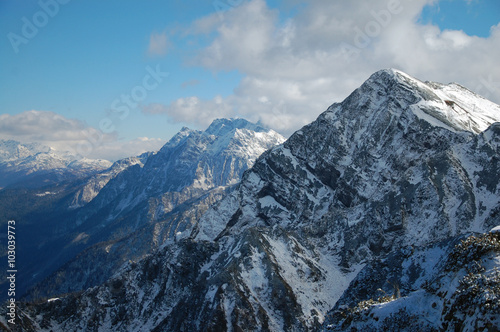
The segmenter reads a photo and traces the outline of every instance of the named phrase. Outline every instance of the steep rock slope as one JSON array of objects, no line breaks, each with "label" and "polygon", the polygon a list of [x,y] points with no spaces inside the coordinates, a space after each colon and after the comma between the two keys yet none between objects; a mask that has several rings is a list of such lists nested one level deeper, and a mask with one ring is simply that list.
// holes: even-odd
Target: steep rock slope
[{"label": "steep rock slope", "polygon": [[132,166],[138,165],[143,168],[145,161],[154,153],[150,152],[146,152],[138,156],[121,159],[113,163],[109,168],[94,175],[85,181],[85,183],[74,194],[71,202],[69,208],[74,209],[82,207],[94,199],[97,195],[106,185],[110,180],[116,177],[119,173]]},{"label": "steep rock slope", "polygon": [[191,232],[181,232],[177,243],[168,243],[156,253],[137,263],[129,264],[102,286],[87,290],[77,297],[73,295],[33,307],[26,307],[25,323],[47,329],[98,330],[133,330],[141,327],[148,330],[265,331],[320,330],[328,312],[337,303],[359,272],[370,263],[411,245],[424,248],[471,231],[485,232],[499,223],[500,200],[499,127],[500,108],[456,84],[424,83],[396,70],[384,70],[374,74],[342,103],[333,105],[314,122],[295,133],[284,144],[264,153],[244,175],[238,188],[204,214]]},{"label": "steep rock slope", "polygon": [[[195,240],[219,241],[225,237],[239,237],[255,227],[285,229],[287,233],[293,232],[301,245],[312,250],[315,263],[320,263],[325,252],[339,262],[336,268],[326,268],[325,279],[331,274],[339,273],[349,280],[349,271],[356,270],[357,266],[408,244],[421,246],[469,231],[486,231],[499,223],[499,187],[498,142],[500,111],[498,106],[455,84],[445,86],[434,83],[424,83],[396,70],[387,70],[376,73],[341,104],[334,104],[313,123],[294,134],[287,142],[263,155],[243,178],[240,189],[203,217],[194,236]],[[320,313],[322,306],[333,305],[338,298],[324,299],[331,302],[321,304],[321,295],[305,299],[300,297],[306,280],[287,280],[285,271],[281,274],[297,296],[296,306],[304,309],[300,316],[310,328],[313,315],[303,308],[313,308]],[[322,286],[321,291],[337,291],[339,281]],[[257,303],[269,302],[264,296]],[[288,270],[278,263],[283,271]],[[336,275],[335,280],[344,280]],[[243,294],[244,299],[252,294]],[[486,130],[478,134],[476,130]]]},{"label": "steep rock slope", "polygon": [[329,314],[325,326],[325,331],[369,330],[444,331],[470,330],[490,331],[500,326],[500,233],[482,233],[466,236],[454,237],[426,247],[416,247],[408,246],[393,252],[383,259],[371,262],[362,270]]},{"label": "steep rock slope", "polygon": [[[322,230],[322,216],[333,215],[333,225],[346,226],[359,234],[371,224],[377,228],[367,251],[384,250],[384,244],[391,245],[393,234],[397,234],[398,241],[428,241],[455,234],[460,230],[484,230],[494,226],[498,197],[498,131],[499,126],[495,124],[481,134],[468,132],[470,122],[481,122],[474,117],[491,117],[488,124],[500,119],[500,107],[467,91],[468,104],[459,104],[457,97],[450,107],[447,99],[439,99],[433,84],[425,84],[393,69],[376,73],[341,104],[334,104],[314,122],[296,133],[283,145],[265,154],[245,176],[239,194],[242,198],[253,197],[238,220],[241,227],[231,228],[240,231],[250,219],[256,220],[249,224],[287,224],[292,228],[298,228],[315,219],[315,228]],[[440,114],[452,113],[449,108],[476,105],[467,114],[470,118],[466,125],[458,127],[456,118],[447,120],[454,128],[437,119]],[[197,239],[213,239],[224,223],[210,224],[211,215],[207,215]],[[460,87],[445,97],[450,99],[465,89]],[[356,242],[354,238],[349,238],[349,242]]]},{"label": "steep rock slope", "polygon": [[74,220],[78,226],[70,238],[65,239],[65,256],[79,254],[59,269],[30,292],[32,298],[76,291],[100,284],[112,275],[120,265],[129,260],[136,261],[166,241],[179,237],[178,233],[188,233],[208,206],[221,199],[234,184],[238,183],[244,171],[250,167],[262,152],[284,141],[283,137],[275,132],[241,119],[217,119],[203,132],[184,128],[176,135],[158,152],[149,156],[142,167],[138,165],[129,167],[110,180],[94,199],[82,208],[75,211]]}]

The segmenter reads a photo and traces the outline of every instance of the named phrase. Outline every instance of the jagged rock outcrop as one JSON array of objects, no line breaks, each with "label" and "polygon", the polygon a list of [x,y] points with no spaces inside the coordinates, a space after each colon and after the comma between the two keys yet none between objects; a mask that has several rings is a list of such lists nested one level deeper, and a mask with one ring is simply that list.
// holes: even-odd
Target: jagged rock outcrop
[{"label": "jagged rock outcrop", "polygon": [[323,331],[373,330],[436,331],[491,331],[497,329],[500,324],[500,237],[498,233],[482,233],[467,236],[461,235],[424,247],[404,247],[391,253],[382,259],[370,262],[358,275],[327,317]]}]

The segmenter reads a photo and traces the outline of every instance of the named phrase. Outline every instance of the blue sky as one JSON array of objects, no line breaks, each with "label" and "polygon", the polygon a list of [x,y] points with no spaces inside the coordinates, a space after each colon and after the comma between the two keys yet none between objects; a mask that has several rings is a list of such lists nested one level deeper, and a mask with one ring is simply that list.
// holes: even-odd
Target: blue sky
[{"label": "blue sky", "polygon": [[457,81],[495,101],[500,102],[498,58],[500,34],[500,2],[493,0],[451,0],[433,1],[421,0],[325,1],[276,0],[142,1],[121,0],[99,1],[66,0],[12,1],[2,0],[0,6],[0,138],[42,142],[61,149],[76,150],[85,156],[113,159],[157,149],[183,126],[203,129],[216,117],[239,116],[258,121],[287,135],[311,121],[329,105],[344,98],[377,69],[395,67],[424,80]]},{"label": "blue sky", "polygon": [[500,2],[493,0],[482,1],[476,0],[465,1],[449,0],[444,0],[431,5],[424,6],[419,22],[424,23],[437,24],[441,29],[458,30],[463,30],[466,34],[487,38],[490,34],[490,27],[498,24],[500,20]]}]

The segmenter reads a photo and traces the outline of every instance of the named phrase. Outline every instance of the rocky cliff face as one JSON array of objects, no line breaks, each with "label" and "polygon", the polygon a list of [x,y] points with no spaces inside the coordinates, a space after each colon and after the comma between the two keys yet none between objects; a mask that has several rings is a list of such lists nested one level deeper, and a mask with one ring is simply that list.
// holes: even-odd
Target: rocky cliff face
[{"label": "rocky cliff face", "polygon": [[[47,329],[100,330],[133,330],[140,327],[148,330],[205,331],[286,331],[319,330],[325,321],[330,329],[346,322],[327,318],[327,313],[338,304],[355,307],[356,297],[351,295],[361,291],[359,282],[378,261],[401,251],[406,263],[396,264],[384,273],[389,281],[392,271],[414,259],[418,268],[423,269],[420,258],[437,243],[472,232],[485,232],[500,223],[499,151],[500,107],[459,86],[422,82],[396,70],[384,70],[374,74],[342,103],[333,105],[314,122],[295,133],[283,144],[264,153],[243,176],[239,186],[205,212],[191,230],[178,233],[177,242],[167,243],[157,252],[138,262],[125,265],[120,272],[101,286],[51,302],[26,308],[25,323]],[[398,280],[411,279],[410,288],[399,291],[404,295],[423,285],[414,282],[411,269],[407,268]],[[407,250],[411,245],[419,249],[417,255]],[[490,260],[492,269],[499,265],[496,258]],[[183,183],[180,179],[172,188],[181,188]]]},{"label": "rocky cliff face", "polygon": [[[392,235],[404,230],[397,237],[397,241],[428,241],[455,234],[460,230],[483,230],[493,226],[498,200],[490,198],[498,191],[498,180],[489,172],[498,173],[496,133],[499,125],[480,126],[487,131],[478,135],[467,129],[479,121],[473,115],[491,117],[490,124],[494,122],[494,116],[500,117],[500,107],[475,96],[477,100],[467,99],[467,104],[459,102],[462,98],[451,99],[465,88],[459,88],[438,99],[438,92],[443,93],[444,88],[436,90],[437,84],[425,84],[396,71],[383,71],[375,74],[341,104],[334,104],[313,123],[294,134],[283,146],[276,148],[264,155],[246,175],[239,191],[241,195],[254,197],[251,208],[246,208],[250,218],[243,215],[239,220],[243,227],[246,220],[255,217],[253,224],[286,224],[293,228],[315,221],[315,228],[321,228],[322,217],[331,215],[329,226],[336,225],[354,230],[350,243],[356,242],[355,235],[371,224],[378,228],[369,241],[368,251],[384,250],[385,244],[390,246]],[[447,123],[455,123],[453,128],[435,118],[426,118],[430,114],[452,114],[454,108],[462,110],[467,105],[476,105],[465,113],[471,118],[461,128],[453,117]],[[197,239],[214,239],[202,229]],[[199,224],[212,228],[209,222]],[[486,105],[483,111],[477,105]],[[466,97],[473,98],[469,91]]]},{"label": "rocky cliff face", "polygon": [[380,260],[371,261],[357,276],[329,314],[324,325],[324,331],[368,330],[443,331],[471,330],[488,331],[495,330],[500,324],[500,237],[498,233],[485,233],[468,236],[461,235],[424,247],[407,246],[393,252]]}]

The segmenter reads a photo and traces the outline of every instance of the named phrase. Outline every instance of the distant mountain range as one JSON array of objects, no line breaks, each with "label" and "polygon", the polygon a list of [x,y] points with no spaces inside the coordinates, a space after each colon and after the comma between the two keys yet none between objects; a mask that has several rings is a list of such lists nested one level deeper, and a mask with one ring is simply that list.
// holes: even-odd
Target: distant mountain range
[{"label": "distant mountain range", "polygon": [[0,188],[17,185],[23,187],[38,187],[61,182],[66,180],[80,178],[92,173],[101,171],[110,167],[111,163],[106,160],[95,160],[79,157],[64,151],[58,151],[46,146],[36,143],[32,143],[26,144],[11,140],[0,140]]},{"label": "distant mountain range", "polygon": [[65,231],[64,251],[72,253],[65,264],[31,290],[30,296],[40,301],[21,305],[19,324],[14,330],[126,331],[310,331],[391,330],[420,331],[493,330],[500,325],[500,235],[497,227],[500,223],[500,107],[457,84],[423,82],[395,69],[378,71],[341,103],[334,103],[312,123],[297,131],[286,141],[273,132],[240,120],[217,120],[204,133],[184,129],[157,153],[149,156],[143,165],[130,166],[110,180],[88,204],[71,211],[69,230]]}]

